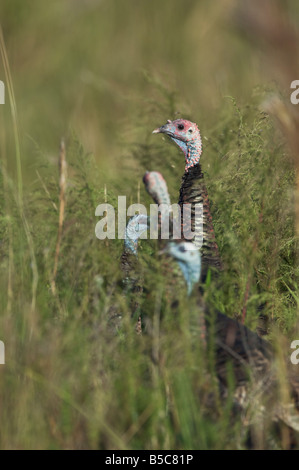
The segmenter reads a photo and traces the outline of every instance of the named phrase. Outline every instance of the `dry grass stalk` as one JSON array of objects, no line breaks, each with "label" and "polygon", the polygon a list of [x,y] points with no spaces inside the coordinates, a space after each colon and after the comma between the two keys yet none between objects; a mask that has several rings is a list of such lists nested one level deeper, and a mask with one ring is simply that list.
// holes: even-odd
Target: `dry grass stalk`
[{"label": "dry grass stalk", "polygon": [[139,316],[139,317],[136,324],[136,332],[138,335],[142,335],[142,323],[141,316]]},{"label": "dry grass stalk", "polygon": [[62,140],[60,145],[59,166],[60,177],[59,182],[60,191],[59,200],[59,219],[58,232],[55,253],[53,274],[51,284],[51,288],[54,295],[56,292],[56,285],[55,281],[57,273],[59,256],[61,244],[65,209],[65,195],[66,191],[67,171],[66,155],[65,148],[65,144],[63,140]]}]

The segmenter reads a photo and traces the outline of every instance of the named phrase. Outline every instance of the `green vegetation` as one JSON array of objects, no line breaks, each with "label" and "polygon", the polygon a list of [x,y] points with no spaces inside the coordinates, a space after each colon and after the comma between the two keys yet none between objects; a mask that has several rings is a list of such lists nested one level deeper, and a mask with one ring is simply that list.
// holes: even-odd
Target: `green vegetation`
[{"label": "green vegetation", "polygon": [[[290,340],[297,338],[299,283],[294,226],[295,169],[282,136],[261,106],[269,94],[277,91],[277,83],[265,84],[260,75],[255,51],[230,21],[229,12],[235,2],[161,1],[54,1],[45,7],[40,1],[9,0],[0,5],[3,33],[12,81],[7,83],[8,68],[4,61],[0,64],[0,78],[6,82],[6,105],[0,108],[0,337],[6,344],[6,365],[0,367],[0,447],[4,449],[26,448],[53,449],[79,448],[120,449],[240,449],[248,447],[248,431],[241,418],[231,421],[231,401],[207,413],[208,394],[214,384],[209,361],[205,361],[200,345],[191,340],[189,321],[196,313],[193,303],[183,302],[177,319],[168,312],[160,322],[164,291],[169,279],[161,279],[155,242],[143,242],[140,249],[140,260],[147,287],[140,301],[140,311],[150,317],[156,333],[152,338],[135,334],[135,321],[130,318],[131,298],[124,296],[120,263],[122,240],[99,241],[95,236],[95,207],[106,200],[116,207],[118,195],[127,195],[127,202],[151,203],[141,183],[145,170],[159,170],[167,181],[172,201],[176,203],[185,159],[177,148],[150,131],[178,115],[198,122],[203,138],[202,164],[209,193],[216,235],[225,267],[221,292],[211,284],[208,294],[210,301],[229,316],[238,318],[245,311],[247,327],[264,329],[269,340],[275,342],[277,330],[287,338],[284,354],[288,357]],[[54,289],[53,274],[59,223],[59,145],[62,135],[66,140],[67,177],[64,220]],[[272,429],[254,435],[253,447],[288,447],[288,439],[280,441]],[[122,314],[123,322],[116,335],[109,320],[117,311]],[[298,20],[299,10],[295,2],[286,2],[286,11]],[[11,111],[12,91],[15,95],[17,117]],[[153,360],[158,350],[163,353],[163,363]]]}]

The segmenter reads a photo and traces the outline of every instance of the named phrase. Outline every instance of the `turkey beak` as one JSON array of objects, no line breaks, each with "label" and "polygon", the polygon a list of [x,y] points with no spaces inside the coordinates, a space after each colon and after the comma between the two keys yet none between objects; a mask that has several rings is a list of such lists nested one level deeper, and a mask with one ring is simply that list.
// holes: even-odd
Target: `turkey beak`
[{"label": "turkey beak", "polygon": [[154,134],[161,133],[163,133],[168,134],[169,132],[169,126],[168,128],[169,121],[168,123],[164,125],[159,128],[158,128],[151,132]]}]

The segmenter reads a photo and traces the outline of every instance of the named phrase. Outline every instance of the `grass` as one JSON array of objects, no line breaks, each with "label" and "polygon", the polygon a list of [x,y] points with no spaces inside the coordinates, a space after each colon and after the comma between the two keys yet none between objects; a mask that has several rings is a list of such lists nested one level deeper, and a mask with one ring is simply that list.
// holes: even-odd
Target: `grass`
[{"label": "grass", "polygon": [[[210,197],[216,235],[225,269],[221,291],[210,285],[209,301],[231,317],[244,317],[247,326],[264,330],[272,343],[277,344],[277,329],[286,339],[280,354],[287,354],[291,339],[298,339],[298,273],[294,209],[295,169],[283,138],[271,117],[262,110],[262,104],[270,92],[277,91],[277,84],[255,86],[258,76],[252,51],[243,39],[221,22],[223,8],[189,0],[187,8],[177,5],[170,17],[166,2],[159,2],[159,15],[154,12],[158,2],[141,5],[133,2],[138,11],[130,18],[130,10],[120,2],[89,3],[81,11],[79,5],[63,23],[69,3],[53,2],[47,18],[34,0],[27,12],[18,1],[4,3],[0,10],[7,16],[1,48],[11,111],[6,105],[1,117],[0,218],[0,339],[6,343],[6,364],[0,368],[0,447],[4,449],[235,449],[248,447],[248,432],[242,416],[232,421],[231,397],[224,406],[218,403],[213,413],[208,410],[209,393],[215,386],[213,378],[213,357],[206,358],[199,343],[194,340],[190,326],[197,311],[192,302],[187,302],[181,291],[182,305],[176,318],[168,311],[164,291],[169,279],[162,279],[155,243],[141,243],[140,260],[147,288],[140,300],[142,313],[151,319],[154,336],[136,335],[134,321],[130,317],[131,299],[124,295],[119,259],[123,249],[121,240],[99,241],[95,236],[95,208],[105,200],[116,207],[118,195],[126,195],[128,204],[137,200],[144,170],[160,170],[167,181],[172,201],[176,202],[184,165],[183,156],[175,147],[158,136],[151,136],[151,130],[180,114],[199,123],[203,139],[202,164]],[[270,424],[263,433],[253,429],[253,446],[261,448],[287,448],[289,444]],[[64,134],[67,168],[65,189],[59,182],[59,144]],[[229,53],[220,42],[234,47],[235,55],[230,66],[211,57],[206,44],[214,47],[218,57]],[[60,31],[73,27],[77,20],[81,42],[71,34],[62,42]],[[122,312],[123,322],[116,335],[111,320],[114,312]],[[185,50],[198,39],[197,60]],[[148,205],[150,200],[141,183],[140,202]],[[228,76],[217,86],[216,70]],[[19,50],[13,45],[13,32],[17,43],[27,45]],[[26,66],[27,54],[32,57],[31,72]],[[43,71],[39,62],[44,56],[48,59]],[[42,32],[49,41],[43,45],[39,41]],[[53,82],[46,86],[43,81],[48,75]],[[151,31],[150,40],[145,37],[144,28]],[[196,17],[203,29],[193,27]],[[176,77],[173,84],[166,76]],[[78,43],[76,54],[70,51]],[[65,204],[62,218],[62,200]]]}]

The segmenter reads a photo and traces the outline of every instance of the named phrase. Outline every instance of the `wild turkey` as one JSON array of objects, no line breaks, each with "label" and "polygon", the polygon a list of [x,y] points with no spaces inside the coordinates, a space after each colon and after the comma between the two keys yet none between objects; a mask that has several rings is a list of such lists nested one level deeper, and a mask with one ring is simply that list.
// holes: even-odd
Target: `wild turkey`
[{"label": "wild turkey", "polygon": [[124,275],[123,280],[125,287],[125,293],[128,294],[129,292],[138,293],[142,293],[142,281],[140,277],[140,272],[139,272],[137,259],[138,255],[138,241],[140,237],[148,228],[148,217],[143,214],[136,214],[135,216],[131,217],[126,227],[125,233],[124,248],[121,258],[121,269]]},{"label": "wild turkey", "polygon": [[179,119],[172,121],[168,120],[166,124],[154,130],[153,134],[162,133],[168,135],[180,148],[183,152],[185,156],[185,170],[180,189],[179,205],[181,206],[182,234],[182,238],[184,238],[183,234],[184,224],[186,225],[186,220],[187,210],[183,219],[183,210],[184,204],[191,204],[191,227],[192,231],[196,230],[197,234],[200,229],[196,224],[195,211],[195,204],[200,203],[203,205],[203,243],[201,248],[202,264],[202,279],[204,280],[207,274],[209,267],[216,268],[218,271],[222,266],[218,248],[215,237],[207,190],[205,185],[200,163],[200,159],[202,151],[202,145],[200,133],[196,123],[183,119]]},{"label": "wild turkey", "polygon": [[146,189],[156,204],[160,205],[161,204],[167,204],[169,207],[171,203],[166,182],[161,173],[156,171],[152,171],[150,172],[148,171],[144,174],[143,181]]},{"label": "wild turkey", "polygon": [[[144,173],[143,181],[146,189],[156,204],[160,205],[164,203],[170,208],[163,213],[159,219],[159,237],[158,244],[161,254],[165,251],[169,245],[169,238],[172,245],[179,244],[182,240],[172,238],[173,232],[174,216],[166,182],[161,173],[153,171]],[[168,257],[164,257],[160,267],[164,283],[166,304],[167,308],[174,314],[178,310],[181,297],[181,292],[184,287],[184,280],[180,272],[185,271],[188,267],[185,263],[175,262]],[[206,343],[206,332],[205,323],[203,315],[199,314],[196,322],[197,324],[199,335],[204,346]],[[198,261],[199,263],[196,267],[196,263],[189,266],[192,270],[187,273],[193,282],[198,282],[201,271],[201,259],[199,256]],[[161,239],[161,224],[168,224],[169,231],[167,239]],[[187,280],[188,288],[188,293],[191,293],[192,287],[191,283]],[[196,247],[192,243],[186,243],[187,249]],[[189,254],[192,256],[192,249]],[[150,219],[148,219],[151,224],[152,222]]]},{"label": "wild turkey", "polygon": [[[131,316],[137,320],[136,329],[140,334],[141,332],[139,322],[140,312],[140,302],[143,291],[143,276],[138,261],[138,243],[140,236],[148,229],[148,217],[143,214],[136,214],[135,216],[131,217],[126,227],[125,231],[124,248],[120,260],[120,265],[123,276],[123,283],[124,289],[123,294],[130,297],[130,308]],[[122,321],[122,315],[119,311],[112,308],[112,310],[109,314],[109,321],[113,330],[116,331],[120,328]]]},{"label": "wild turkey", "polygon": [[[199,289],[194,289],[201,277],[201,255],[194,245],[190,241],[174,240],[164,241],[164,249],[159,251],[165,255],[161,264],[161,269],[166,282],[170,284],[170,292],[172,296],[171,313],[174,318],[178,310],[179,292],[185,283],[188,298],[196,301],[198,312],[195,328],[199,333],[198,338],[201,337],[203,346],[208,351],[211,346],[214,351],[215,369],[219,384],[219,388],[222,398],[228,397],[230,384],[234,383],[234,411],[246,410],[249,404],[260,409],[263,414],[265,401],[271,420],[281,420],[294,431],[299,431],[299,378],[293,370],[289,371],[288,377],[292,401],[282,404],[277,399],[279,384],[278,376],[275,366],[275,356],[271,345],[245,326],[238,322],[215,310],[205,303]],[[158,205],[163,201],[170,202],[166,183],[161,174],[157,172],[147,172],[143,180],[149,193]],[[180,279],[184,279],[184,283],[180,283]],[[147,223],[151,222],[147,217]],[[172,263],[176,265],[176,270]],[[168,263],[167,258],[171,259]]]},{"label": "wild turkey", "polygon": [[[157,232],[158,232],[158,244],[159,253],[163,252],[173,235],[174,216],[166,182],[161,173],[154,171],[144,173],[143,181],[146,189],[153,200],[161,209],[161,205],[164,204],[163,211],[159,212]],[[159,289],[164,291],[164,307],[174,315],[178,308],[185,282],[181,274],[180,268],[184,270],[184,266],[179,267],[175,262],[168,257],[164,257],[163,262],[159,259],[158,271],[154,277],[159,278]],[[204,340],[204,324],[199,321],[199,327],[202,327],[201,335]],[[148,217],[149,227],[156,221]],[[149,292],[149,296],[153,295]],[[165,311],[162,314],[164,317]]]},{"label": "wild turkey", "polygon": [[[202,297],[198,295],[199,291],[194,289],[197,294],[197,302],[200,310],[204,312],[208,341],[212,340],[214,348],[215,368],[222,394],[226,396],[229,387],[230,371],[232,372],[235,389],[234,394],[235,403],[239,409],[246,408],[253,399],[258,407],[260,399],[254,397],[259,397],[274,407],[270,410],[271,419],[280,419],[295,431],[299,432],[299,377],[289,366],[288,378],[292,401],[284,404],[277,401],[278,385],[278,374],[274,367],[275,356],[271,345],[245,326],[238,322],[217,311],[212,311],[204,302]],[[177,261],[186,282],[190,295],[200,276],[200,252],[194,249],[194,245],[185,241],[176,243],[170,240],[164,252]]]},{"label": "wild turkey", "polygon": [[[121,258],[121,269],[123,273],[123,280],[125,287],[125,295],[130,294],[132,297],[130,309],[133,317],[140,316],[140,302],[143,291],[143,276],[137,259],[138,255],[138,245],[140,236],[150,227],[161,242],[161,221],[164,228],[172,227],[172,214],[167,186],[166,182],[160,173],[152,171],[145,173],[143,180],[146,189],[158,206],[165,205],[164,209],[161,214],[159,211],[156,227],[154,224],[156,222],[148,216],[142,214],[138,214],[130,218],[125,231],[124,249]],[[138,324],[140,328],[140,320]],[[164,224],[168,222],[167,226]]]},{"label": "wild turkey", "polygon": [[[197,330],[204,346],[208,350],[208,345],[214,347],[215,367],[221,393],[223,398],[227,396],[231,378],[228,370],[232,370],[234,386],[234,402],[236,410],[246,409],[249,404],[259,404],[262,399],[266,398],[271,409],[271,419],[280,419],[295,431],[299,431],[299,417],[296,407],[299,408],[299,381],[296,371],[289,370],[288,378],[293,401],[286,404],[279,403],[276,399],[278,391],[278,380],[274,365],[275,356],[270,344],[261,338],[254,332],[242,324],[215,310],[205,303],[199,289],[194,289],[201,277],[201,256],[194,244],[188,241],[174,240],[164,241],[164,249],[160,251],[175,261],[187,288],[187,295],[194,297],[198,307],[197,324]],[[167,185],[160,173],[150,172],[145,175],[144,180],[147,189],[157,203],[161,203],[161,200],[170,200],[167,190]],[[174,267],[163,259],[162,268],[168,283],[175,278],[174,287],[171,292],[176,299],[181,285],[178,281],[179,274]],[[177,303],[173,309],[174,316],[178,308]]]},{"label": "wild turkey", "polygon": [[[190,295],[194,284],[198,283],[201,276],[203,254],[200,256],[192,243],[179,240],[172,240],[163,244],[167,247],[162,252],[171,254],[176,260],[184,276],[187,286],[188,295]],[[165,203],[170,205],[170,199],[167,188],[167,185],[162,175],[157,172],[147,172],[143,179],[146,189],[153,199],[158,204]],[[227,328],[231,331],[234,325],[239,325],[239,323],[218,312],[217,317],[216,325],[219,330],[220,337],[227,335]],[[260,338],[249,330],[250,344],[254,344],[251,338],[256,339],[258,344]],[[239,344],[240,329],[237,334],[235,346],[238,348]],[[202,320],[198,320],[201,325],[201,338],[205,329]],[[172,270],[172,277],[174,277],[175,268],[167,266],[168,272]],[[209,310],[204,308],[205,313],[209,316]],[[171,222],[171,213],[170,215],[170,224]],[[245,332],[248,330],[244,327]],[[164,260],[164,268],[166,263]],[[201,302],[201,306],[205,305]],[[176,274],[176,281],[178,276]]]},{"label": "wild turkey", "polygon": [[136,257],[138,254],[138,241],[141,235],[147,230],[148,226],[148,216],[144,214],[136,214],[135,216],[131,217],[126,227],[124,247],[126,251],[135,255]]},{"label": "wild turkey", "polygon": [[[139,239],[144,232],[150,227],[150,217],[143,214],[137,214],[129,219],[125,232],[124,249],[121,258],[121,269],[124,275],[124,283],[126,287],[126,293],[128,290],[140,292],[142,291],[142,287],[137,285],[138,283],[135,277],[137,268],[138,246]],[[170,200],[166,183],[160,172],[146,172],[143,178],[146,190],[149,192],[155,203],[159,205],[164,204],[168,207],[170,207]],[[160,229],[161,217],[161,213],[159,213],[158,224],[156,228],[157,232]],[[168,211],[162,213],[162,216],[169,216]]]}]

